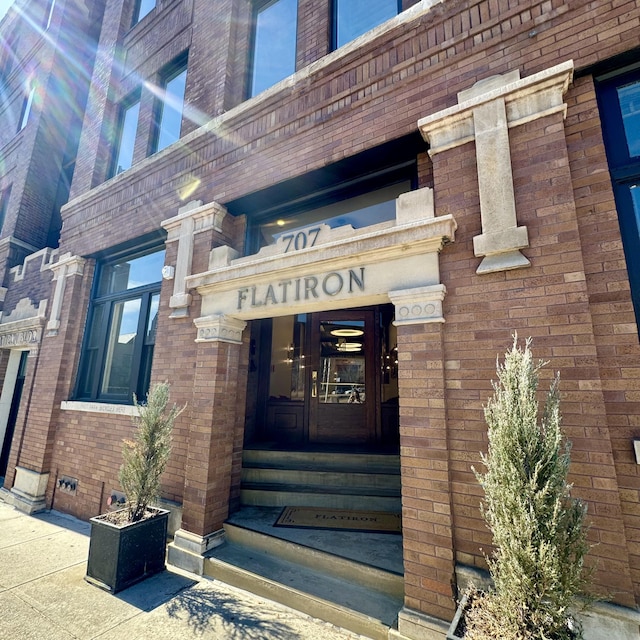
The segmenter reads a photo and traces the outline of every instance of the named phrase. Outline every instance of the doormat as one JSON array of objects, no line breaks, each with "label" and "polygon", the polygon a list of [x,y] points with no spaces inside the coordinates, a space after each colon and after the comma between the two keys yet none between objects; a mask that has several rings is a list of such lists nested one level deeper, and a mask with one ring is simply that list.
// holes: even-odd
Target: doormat
[{"label": "doormat", "polygon": [[273,526],[284,527],[330,529],[337,530],[384,533],[401,533],[401,514],[375,511],[365,511],[307,507],[285,507]]}]

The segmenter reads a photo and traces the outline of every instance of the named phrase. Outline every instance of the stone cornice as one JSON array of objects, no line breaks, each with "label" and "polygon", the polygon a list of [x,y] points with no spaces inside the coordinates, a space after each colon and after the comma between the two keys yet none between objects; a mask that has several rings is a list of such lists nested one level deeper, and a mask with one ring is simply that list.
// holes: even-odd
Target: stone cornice
[{"label": "stone cornice", "polygon": [[397,258],[438,252],[448,240],[453,242],[457,225],[451,214],[412,224],[390,226],[386,223],[355,231],[350,237],[289,253],[268,256],[261,259],[256,255],[231,261],[228,265],[186,278],[188,288],[195,288],[203,295],[217,291],[226,291],[253,284],[257,276],[268,276],[273,279],[295,277],[305,267],[311,267],[323,271],[335,271],[352,265],[365,258],[367,262],[383,262]]}]

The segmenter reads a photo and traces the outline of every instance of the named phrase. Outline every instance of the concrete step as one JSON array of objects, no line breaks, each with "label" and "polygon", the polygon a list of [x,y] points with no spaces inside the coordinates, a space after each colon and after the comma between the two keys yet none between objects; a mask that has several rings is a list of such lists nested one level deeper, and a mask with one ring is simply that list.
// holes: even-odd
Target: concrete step
[{"label": "concrete step", "polygon": [[343,472],[338,470],[322,471],[304,469],[260,468],[243,467],[242,474],[242,483],[248,485],[267,484],[274,485],[278,484],[291,486],[298,485],[327,488],[331,487],[361,489],[368,493],[372,493],[379,489],[399,496],[401,489],[400,477],[398,474],[382,473]]},{"label": "concrete step", "polygon": [[291,487],[284,485],[241,485],[240,504],[247,505],[271,507],[298,506],[323,507],[341,509],[368,510],[398,513],[402,511],[400,495],[367,495],[360,492],[350,492],[350,487],[346,487],[340,492],[320,487]]},{"label": "concrete step", "polygon": [[240,546],[248,547],[274,557],[289,561],[316,571],[321,571],[334,577],[347,580],[402,601],[404,594],[404,584],[403,575],[394,571],[378,567],[339,555],[263,533],[253,529],[227,522],[224,526],[227,541]]},{"label": "concrete step", "polygon": [[303,506],[395,512],[401,512],[401,492],[399,456],[371,453],[350,453],[327,451],[290,451],[289,450],[265,449],[244,449],[241,491],[241,501],[243,505],[266,506]]},{"label": "concrete step", "polygon": [[289,451],[270,449],[245,449],[243,453],[243,468],[269,468],[326,471],[336,471],[375,474],[379,473],[400,475],[400,463],[398,455],[393,455],[366,453],[323,452],[303,451]]},{"label": "concrete step", "polygon": [[229,541],[212,550],[205,561],[204,573],[208,576],[276,601],[354,632],[375,639],[384,640],[388,639],[389,629],[395,625],[398,611],[402,608],[402,599],[328,573],[324,571],[297,563],[275,555],[273,551],[263,551],[245,544]]}]

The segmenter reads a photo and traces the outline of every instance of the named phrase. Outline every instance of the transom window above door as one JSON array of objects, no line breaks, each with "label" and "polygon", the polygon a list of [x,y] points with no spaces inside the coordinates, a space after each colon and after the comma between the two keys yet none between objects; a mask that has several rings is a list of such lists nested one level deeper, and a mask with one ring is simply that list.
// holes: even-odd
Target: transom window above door
[{"label": "transom window above door", "polygon": [[332,228],[349,225],[356,229],[395,219],[395,201],[400,194],[411,190],[411,183],[408,179],[398,183],[344,200],[323,206],[296,213],[289,217],[275,219],[260,225],[261,247],[275,243],[280,236],[294,233],[298,230],[313,225],[325,224]]}]

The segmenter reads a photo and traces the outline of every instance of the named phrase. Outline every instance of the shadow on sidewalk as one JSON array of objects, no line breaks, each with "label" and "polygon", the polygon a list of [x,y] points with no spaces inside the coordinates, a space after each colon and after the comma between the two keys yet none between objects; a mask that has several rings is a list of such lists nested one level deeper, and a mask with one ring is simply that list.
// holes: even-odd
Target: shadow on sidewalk
[{"label": "shadow on sidewalk", "polygon": [[90,534],[91,527],[90,523],[61,512],[53,510],[49,510],[33,514],[30,517],[75,532],[88,537]]},{"label": "shadow on sidewalk", "polygon": [[302,636],[287,624],[274,618],[278,613],[258,608],[252,609],[231,594],[192,589],[181,593],[166,606],[169,617],[184,619],[197,635],[210,631],[224,632],[225,640],[273,640],[282,639],[293,640]]}]

